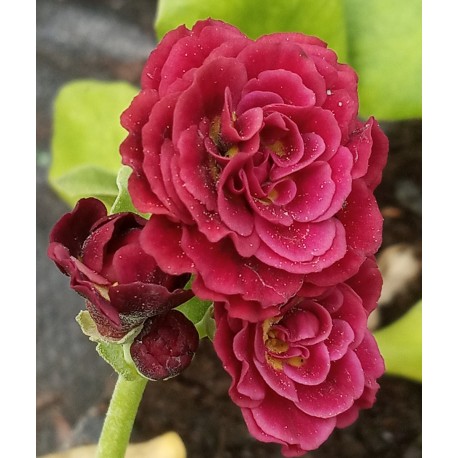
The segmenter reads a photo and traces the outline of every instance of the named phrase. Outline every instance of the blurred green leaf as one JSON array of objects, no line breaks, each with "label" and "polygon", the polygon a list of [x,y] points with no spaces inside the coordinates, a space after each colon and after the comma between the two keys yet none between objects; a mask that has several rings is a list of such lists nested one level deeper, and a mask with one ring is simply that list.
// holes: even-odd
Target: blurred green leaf
[{"label": "blurred green leaf", "polygon": [[355,68],[359,76],[360,114],[363,118],[373,114],[379,120],[395,120],[421,117],[421,0],[334,0],[323,3],[311,0],[291,0],[287,2],[262,2],[258,0],[236,0],[229,2],[209,2],[205,0],[159,0],[155,25],[156,31],[159,39],[168,31],[184,23],[190,28],[197,20],[211,17],[224,20],[236,26],[253,39],[263,34],[281,31],[295,31],[318,36],[337,52],[340,62],[348,63]]},{"label": "blurred green leaf", "polygon": [[264,34],[276,32],[301,32],[318,36],[327,42],[331,48],[337,52],[341,60],[347,60],[347,46],[343,5],[342,0],[327,0],[324,4],[315,0],[291,0],[287,2],[252,0],[237,0],[213,2],[200,0],[159,0],[158,5],[155,26],[157,37],[161,38],[167,32],[184,23],[188,28],[192,27],[197,20],[210,17],[223,20],[238,27],[244,33],[252,38],[256,38]]},{"label": "blurred green leaf", "polygon": [[416,381],[422,381],[422,302],[420,301],[414,306],[402,317],[390,325],[375,332],[374,334],[385,362],[387,373],[412,379]]},{"label": "blurred green leaf", "polygon": [[[81,197],[93,196],[97,192],[110,190],[110,199],[105,200],[108,206],[112,204],[117,194],[116,175],[121,165],[119,146],[128,133],[120,126],[120,115],[130,104],[138,89],[124,82],[103,82],[88,80],[70,82],[62,88],[55,101],[54,130],[52,141],[52,162],[49,175],[50,184],[63,199],[72,206]],[[108,184],[111,176],[112,182]]]},{"label": "blurred green leaf", "polygon": [[395,120],[421,117],[421,0],[344,0],[348,35],[349,62],[356,70],[359,76],[360,113],[363,118],[373,114],[379,120]]},{"label": "blurred green leaf", "polygon": [[95,197],[103,201],[109,207],[113,204],[118,192],[116,185],[116,174],[97,166],[89,165],[84,165],[72,169],[53,181],[54,188],[60,195],[64,195],[68,198],[75,202],[81,198],[91,196]]}]

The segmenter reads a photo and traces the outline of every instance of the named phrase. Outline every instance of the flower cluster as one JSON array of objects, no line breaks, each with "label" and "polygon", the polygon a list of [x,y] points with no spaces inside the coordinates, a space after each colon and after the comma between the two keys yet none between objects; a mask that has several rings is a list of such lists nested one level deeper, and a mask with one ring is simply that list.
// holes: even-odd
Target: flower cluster
[{"label": "flower cluster", "polygon": [[[170,335],[165,321],[185,323],[173,307],[188,299],[182,287],[192,274],[192,292],[201,299],[214,301],[216,327],[215,350],[232,379],[230,397],[239,405],[250,432],[261,441],[281,443],[284,456],[296,456],[318,447],[336,427],[344,427],[355,420],[360,409],[372,406],[384,366],[375,341],[367,329],[367,319],[380,294],[381,278],[373,256],[381,245],[382,219],[373,191],[380,182],[389,144],[375,119],[358,120],[357,76],[350,66],[338,63],[336,54],[320,39],[296,33],[276,33],[251,40],[229,24],[209,19],[198,23],[190,30],[182,26],[168,33],[149,57],[142,74],[140,91],[120,119],[128,134],[120,149],[123,163],[132,169],[128,189],[137,210],[152,215],[147,221],[133,214],[106,215],[101,208],[81,202],[75,211],[57,226],[52,236],[51,257],[72,277],[72,287],[88,299],[88,308],[101,332],[120,337],[133,326],[144,325],[138,337],[149,346],[144,354],[135,342],[132,353],[160,372],[162,349],[156,343]],[[184,332],[175,339],[192,354],[197,345]]]}]

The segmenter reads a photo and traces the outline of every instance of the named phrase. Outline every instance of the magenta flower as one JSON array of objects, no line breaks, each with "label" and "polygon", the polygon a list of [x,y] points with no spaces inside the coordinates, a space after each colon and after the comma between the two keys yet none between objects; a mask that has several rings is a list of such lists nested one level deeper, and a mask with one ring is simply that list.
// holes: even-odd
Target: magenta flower
[{"label": "magenta flower", "polygon": [[71,287],[85,298],[87,307],[101,335],[111,338],[119,339],[132,329],[140,325],[149,317],[164,313],[186,301],[194,295],[191,291],[183,289],[190,275],[171,276],[159,269],[154,258],[144,252],[139,243],[139,238],[147,221],[134,213],[120,213],[107,216],[107,211],[103,203],[93,198],[79,200],[72,212],[65,215],[56,223],[50,235],[50,244],[48,248],[48,255],[64,273],[71,278]]},{"label": "magenta flower", "polygon": [[360,409],[371,407],[375,400],[375,395],[379,387],[376,380],[384,372],[384,365],[375,341],[367,328],[367,316],[375,307],[381,287],[381,277],[373,258],[369,258],[362,265],[359,271],[350,281],[326,288],[320,295],[313,297],[295,297],[282,307],[279,314],[256,323],[231,317],[222,303],[215,304],[215,316],[217,327],[214,343],[216,351],[232,381],[229,393],[233,401],[239,406],[251,434],[260,441],[280,443],[284,456],[299,456],[320,446],[336,427],[345,427],[356,419]]},{"label": "magenta flower", "polygon": [[[271,315],[300,289],[303,281],[321,286],[342,282],[357,272],[366,257],[376,252],[381,242],[382,219],[373,195],[386,161],[388,142],[373,117],[363,123],[358,120],[357,76],[349,66],[338,63],[335,53],[317,38],[294,33],[268,34],[253,42],[229,24],[208,19],[197,23],[191,31],[182,26],[168,33],[150,56],[143,71],[141,91],[120,119],[130,134],[121,146],[122,162],[133,168],[128,188],[138,210],[155,214],[142,233],[142,247],[154,256],[162,270],[170,274],[195,273],[194,291],[201,297],[230,302],[229,314],[253,321]],[[163,243],[155,243],[159,232]]]}]

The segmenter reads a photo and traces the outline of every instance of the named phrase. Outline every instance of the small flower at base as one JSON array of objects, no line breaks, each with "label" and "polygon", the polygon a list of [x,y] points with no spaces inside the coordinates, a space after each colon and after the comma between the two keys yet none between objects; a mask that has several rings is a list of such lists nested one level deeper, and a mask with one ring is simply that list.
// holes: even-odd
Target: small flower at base
[{"label": "small flower at base", "polygon": [[[250,433],[260,441],[281,443],[283,456],[302,456],[305,452],[316,449],[326,440],[335,428],[346,427],[357,419],[360,410],[370,408],[374,403],[379,386],[376,379],[384,373],[384,364],[376,343],[367,328],[367,317],[374,307],[381,289],[381,277],[374,260],[371,256],[365,261],[356,275],[346,282],[326,288],[315,296],[297,296],[286,303],[278,314],[255,323],[231,317],[227,310],[227,304],[215,303],[216,334],[214,340],[215,350],[233,381],[228,392],[235,404],[239,406]],[[302,294],[313,291],[303,289]]]},{"label": "small flower at base", "polygon": [[79,201],[72,212],[66,214],[55,225],[50,235],[48,255],[56,264],[62,272],[71,278],[70,287],[86,298],[86,306],[94,321],[100,334],[110,340],[120,340],[133,329],[140,325],[149,317],[164,313],[185,302],[193,296],[192,290],[183,290],[191,275],[186,274],[177,276],[165,274],[158,266],[154,258],[143,251],[138,241],[147,220],[133,213],[119,213],[108,216],[104,204],[93,197]]}]

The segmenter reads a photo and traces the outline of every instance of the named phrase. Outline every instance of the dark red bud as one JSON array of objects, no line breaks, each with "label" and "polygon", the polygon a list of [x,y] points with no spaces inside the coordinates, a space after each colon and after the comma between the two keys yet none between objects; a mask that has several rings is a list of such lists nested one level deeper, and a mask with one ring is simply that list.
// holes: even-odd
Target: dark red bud
[{"label": "dark red bud", "polygon": [[147,378],[153,380],[163,380],[176,376],[190,364],[199,344],[199,338],[195,326],[183,314],[175,310],[171,310],[167,313],[150,318],[145,321],[143,328],[132,344],[130,350],[131,356],[139,372]]}]

